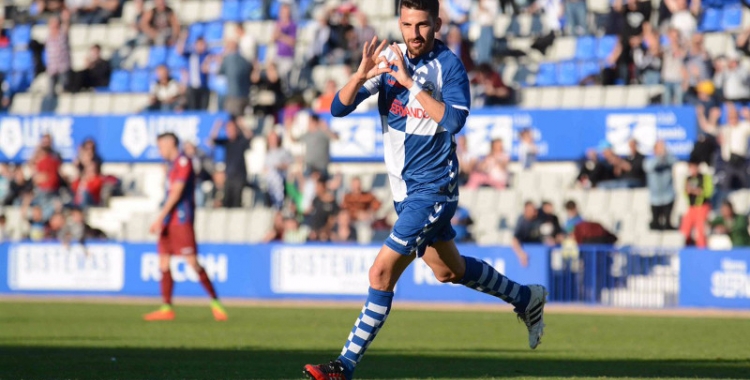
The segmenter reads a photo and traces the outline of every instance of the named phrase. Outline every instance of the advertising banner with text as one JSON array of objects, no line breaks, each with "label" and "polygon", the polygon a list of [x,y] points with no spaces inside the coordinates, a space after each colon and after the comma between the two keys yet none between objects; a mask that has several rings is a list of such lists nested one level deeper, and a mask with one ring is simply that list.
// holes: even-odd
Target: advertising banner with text
[{"label": "advertising banner with text", "polygon": [[688,248],[681,251],[680,256],[680,295],[679,302],[680,306],[750,309],[750,249],[741,249],[729,251],[712,251]]}]

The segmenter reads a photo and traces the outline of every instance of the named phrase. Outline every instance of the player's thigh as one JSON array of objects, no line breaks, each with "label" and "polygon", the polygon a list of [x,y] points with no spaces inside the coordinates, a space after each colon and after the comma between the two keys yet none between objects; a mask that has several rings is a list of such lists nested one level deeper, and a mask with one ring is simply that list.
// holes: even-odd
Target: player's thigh
[{"label": "player's thigh", "polygon": [[384,244],[370,269],[369,274],[370,285],[373,289],[385,291],[392,291],[398,280],[405,270],[414,259],[415,255],[405,255],[398,252]]},{"label": "player's thigh", "polygon": [[409,255],[416,252],[419,258],[424,254],[426,247],[437,241],[446,241],[451,240],[455,237],[455,233],[450,224],[450,220],[455,212],[456,202],[437,202],[428,200],[410,199],[397,206],[399,217],[393,227],[392,232],[384,244],[397,252]]},{"label": "player's thigh", "polygon": [[425,249],[425,253],[423,257],[424,262],[429,266],[439,281],[444,282],[457,282],[463,278],[465,271],[465,261],[459,252],[453,239],[446,241],[436,241]]}]

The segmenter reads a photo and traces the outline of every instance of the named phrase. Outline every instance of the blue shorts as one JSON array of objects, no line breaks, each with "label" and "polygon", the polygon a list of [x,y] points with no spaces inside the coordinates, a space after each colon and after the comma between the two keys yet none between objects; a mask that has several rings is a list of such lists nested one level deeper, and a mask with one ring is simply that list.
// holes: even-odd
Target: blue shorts
[{"label": "blue shorts", "polygon": [[418,258],[424,254],[426,247],[438,241],[448,241],[454,239],[456,234],[451,225],[451,220],[457,208],[457,202],[438,202],[431,200],[408,198],[404,201],[395,203],[395,208],[399,217],[394,226],[390,235],[385,242],[386,246],[403,255],[410,255],[416,252]]}]

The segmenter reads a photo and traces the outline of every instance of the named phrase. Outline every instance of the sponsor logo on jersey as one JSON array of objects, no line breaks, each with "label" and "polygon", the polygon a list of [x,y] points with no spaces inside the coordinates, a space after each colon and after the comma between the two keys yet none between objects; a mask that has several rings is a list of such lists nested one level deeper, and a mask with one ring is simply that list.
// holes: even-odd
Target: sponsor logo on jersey
[{"label": "sponsor logo on jersey", "polygon": [[404,117],[410,117],[420,119],[428,119],[430,118],[426,111],[421,108],[404,106],[402,102],[398,100],[394,100],[391,106],[390,113],[397,116]]}]

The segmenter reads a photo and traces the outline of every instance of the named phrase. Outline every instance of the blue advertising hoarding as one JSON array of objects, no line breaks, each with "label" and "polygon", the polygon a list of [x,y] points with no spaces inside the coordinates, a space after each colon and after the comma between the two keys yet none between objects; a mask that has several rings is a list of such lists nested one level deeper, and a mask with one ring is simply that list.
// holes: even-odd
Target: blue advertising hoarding
[{"label": "blue advertising hoarding", "polygon": [[[531,130],[539,150],[538,159],[545,161],[577,160],[582,157],[586,149],[597,146],[603,139],[612,144],[617,154],[628,154],[627,142],[634,137],[639,142],[641,152],[649,154],[657,139],[665,140],[671,152],[682,159],[689,155],[696,137],[696,119],[694,110],[689,107],[656,107],[633,109],[527,110],[509,107],[480,109],[472,111],[462,132],[473,152],[484,154],[488,152],[490,139],[500,138],[505,142],[506,150],[516,156],[519,144],[519,131],[526,129]],[[216,118],[225,119],[226,114],[192,113],[168,114],[156,113],[125,116],[62,116],[52,115],[22,116],[6,115],[0,116],[0,161],[24,161],[30,156],[43,133],[50,133],[57,149],[67,161],[75,156],[77,147],[85,138],[93,138],[99,143],[99,151],[105,162],[150,162],[159,160],[154,140],[158,134],[169,131],[176,133],[181,140],[197,142],[203,149],[209,149],[205,144]],[[361,113],[342,118],[326,117],[332,129],[339,134],[339,140],[331,143],[331,154],[334,161],[382,161],[383,148],[380,119],[375,113]]]},{"label": "blue advertising hoarding", "polygon": [[[199,246],[199,259],[222,297],[265,299],[300,299],[361,300],[367,293],[369,268],[378,252],[378,246],[336,245],[222,245],[207,244]],[[0,294],[102,295],[123,296],[158,296],[161,275],[154,244],[135,244],[105,243],[67,247],[57,244],[19,244],[0,244]],[[422,260],[416,260],[404,274],[396,289],[397,299],[411,301],[469,302],[493,303],[498,301],[484,294],[459,286],[438,283]],[[547,284],[548,250],[543,247],[528,247],[531,259],[529,267],[522,268],[509,247],[479,247],[467,245],[461,247],[461,253],[483,259],[521,283]],[[199,284],[197,275],[178,257],[171,262],[176,296],[201,296],[205,294]]]},{"label": "blue advertising hoarding", "polygon": [[679,302],[680,306],[697,307],[707,307],[745,309],[750,309],[750,249],[741,249],[729,251],[712,251],[701,249],[688,248],[681,251],[680,256],[680,293]]}]

